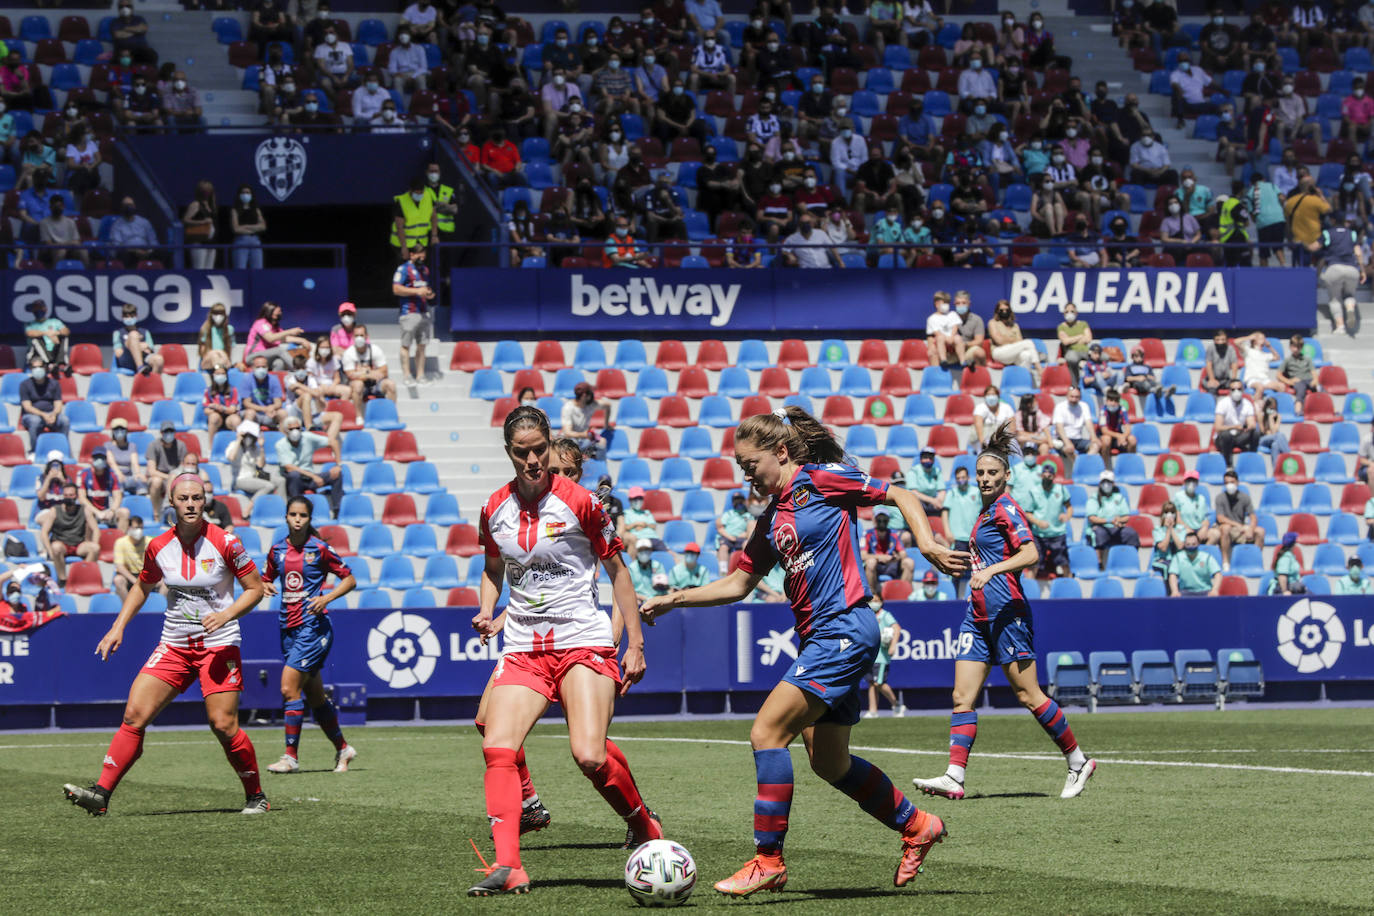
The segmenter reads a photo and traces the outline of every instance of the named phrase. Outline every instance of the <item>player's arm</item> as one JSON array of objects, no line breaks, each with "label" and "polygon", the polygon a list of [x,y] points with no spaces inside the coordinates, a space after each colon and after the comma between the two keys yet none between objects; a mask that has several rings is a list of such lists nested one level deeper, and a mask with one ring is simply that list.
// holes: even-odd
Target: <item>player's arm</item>
[{"label": "player's arm", "polygon": [[975,590],[983,588],[994,576],[1009,573],[1036,566],[1039,560],[1038,550],[1033,539],[1026,539],[1014,555],[999,562],[973,572],[970,581],[970,587]]},{"label": "player's arm", "polygon": [[926,514],[915,494],[911,491],[900,487],[888,486],[885,503],[894,506],[899,510],[913,536],[916,547],[930,562],[943,572],[949,575],[961,573],[969,568],[969,555],[939,545],[935,540]]},{"label": "player's arm", "polygon": [[236,600],[226,609],[205,615],[201,622],[207,633],[213,633],[229,623],[249,613],[262,599],[264,595],[263,583],[256,567],[249,561],[244,569],[240,570],[237,574],[242,590]]},{"label": "player's arm", "polygon": [[489,553],[484,566],[480,584],[479,613],[472,618],[472,626],[477,633],[485,638],[493,636],[498,630],[493,621],[494,610],[501,591],[500,581],[504,574],[504,561],[499,555],[493,556]]},{"label": "player's arm", "polygon": [[[624,696],[633,684],[642,679],[647,668],[644,652],[644,640],[639,617],[634,614],[621,614],[627,646],[621,661],[623,675],[619,693]],[[637,598],[628,568],[624,564],[618,552],[614,552],[602,558],[601,562],[611,580],[614,605],[618,608],[635,608]]]},{"label": "player's arm", "polygon": [[350,572],[342,577],[334,589],[327,594],[316,596],[309,602],[308,607],[312,614],[322,614],[328,605],[340,599],[356,588],[356,577]]},{"label": "player's arm", "polygon": [[135,579],[127,594],[120,611],[110,628],[97,646],[96,652],[103,660],[107,660],[110,654],[117,651],[122,642],[123,633],[129,622],[142,608],[147,599],[148,595],[162,578],[160,569],[146,550],[144,564],[141,572]]},{"label": "player's arm", "polygon": [[762,574],[746,571],[742,568],[737,568],[727,575],[708,584],[650,598],[640,606],[640,614],[646,622],[652,624],[656,617],[673,608],[716,606],[741,601],[755,590],[763,578]]}]

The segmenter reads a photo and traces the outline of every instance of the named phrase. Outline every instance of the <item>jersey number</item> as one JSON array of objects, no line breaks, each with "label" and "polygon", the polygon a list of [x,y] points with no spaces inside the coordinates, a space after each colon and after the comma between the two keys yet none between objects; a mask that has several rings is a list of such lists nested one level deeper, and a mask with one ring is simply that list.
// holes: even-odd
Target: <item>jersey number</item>
[{"label": "jersey number", "polygon": [[968,654],[972,649],[974,640],[974,634],[968,632],[960,633],[959,642],[959,650],[958,654],[961,656]]},{"label": "jersey number", "polygon": [[165,653],[167,646],[161,643],[149,658],[145,666],[148,668],[155,668],[158,663]]}]

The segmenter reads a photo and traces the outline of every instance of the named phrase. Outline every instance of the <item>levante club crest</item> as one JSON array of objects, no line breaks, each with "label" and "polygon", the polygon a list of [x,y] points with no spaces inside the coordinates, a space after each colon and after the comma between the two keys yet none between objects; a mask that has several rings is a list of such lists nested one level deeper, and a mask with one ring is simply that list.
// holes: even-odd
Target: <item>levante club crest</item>
[{"label": "levante club crest", "polygon": [[304,145],[296,139],[278,136],[266,139],[257,146],[255,154],[255,164],[259,182],[278,202],[283,202],[302,185],[305,176],[308,159]]}]

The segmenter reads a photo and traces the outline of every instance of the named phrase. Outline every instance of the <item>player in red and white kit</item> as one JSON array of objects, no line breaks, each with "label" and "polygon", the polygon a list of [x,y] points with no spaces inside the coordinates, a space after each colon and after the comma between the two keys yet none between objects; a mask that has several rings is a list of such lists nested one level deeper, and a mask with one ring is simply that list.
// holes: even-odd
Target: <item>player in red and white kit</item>
[{"label": "player in red and white kit", "polygon": [[[199,476],[184,473],[173,480],[170,499],[176,513],[176,525],[147,544],[142,569],[117,618],[95,651],[104,660],[120,648],[127,623],[140,611],[156,584],[164,581],[169,592],[161,641],[132,683],[122,722],[106,753],[100,779],[88,789],[68,783],[63,788],[68,799],[97,817],[106,813],[110,794],[141,754],[145,730],[162,710],[193,683],[199,681],[211,727],[242,783],[246,797],[243,814],[260,814],[270,807],[261,789],[255,752],[249,736],[237,726],[242,678],[238,619],[257,606],[264,593],[258,570],[236,537],[204,519],[205,491]],[[235,599],[234,580],[243,587]]]},{"label": "player in red and white kit", "polygon": [[635,608],[633,587],[620,555],[622,547],[613,526],[592,494],[566,478],[549,474],[551,443],[547,416],[534,407],[518,407],[504,421],[505,446],[517,473],[515,479],[492,495],[480,515],[480,537],[486,552],[479,612],[473,619],[474,630],[486,638],[497,632],[493,615],[504,575],[511,589],[504,625],[504,648],[488,701],[483,744],[486,804],[496,850],[495,862],[483,880],[468,890],[473,897],[528,892],[530,883],[520,859],[521,786],[516,760],[528,732],[554,701],[565,709],[573,758],[600,793],[633,830],[638,843],[662,837],[662,829],[641,798],[623,754],[611,750],[606,739],[618,685],[622,694],[645,673],[643,637],[637,616],[625,613],[624,675],[617,661],[610,620],[597,604],[597,562],[603,564],[612,582],[616,605]]}]

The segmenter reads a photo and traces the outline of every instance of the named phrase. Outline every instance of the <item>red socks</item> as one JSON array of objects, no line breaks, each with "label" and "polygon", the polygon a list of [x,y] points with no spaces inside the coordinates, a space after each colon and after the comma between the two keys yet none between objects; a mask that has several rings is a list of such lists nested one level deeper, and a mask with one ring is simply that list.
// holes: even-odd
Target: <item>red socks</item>
[{"label": "red socks", "polygon": [[652,834],[653,830],[652,823],[622,752],[608,740],[607,745],[607,758],[598,769],[587,775],[593,785],[618,815],[626,819],[640,836]]},{"label": "red socks", "polygon": [[111,741],[103,762],[102,772],[97,784],[108,792],[113,790],[125,774],[139,758],[142,752],[145,730],[122,723]]},{"label": "red socks", "polygon": [[[521,787],[522,802],[527,802],[538,797],[527,766],[523,745],[516,750],[515,763]],[[474,723],[480,735],[485,735],[485,725],[481,723]]]},{"label": "red socks", "polygon": [[261,794],[261,788],[255,750],[245,730],[239,729],[227,743],[222,743],[227,758],[242,782],[246,796]]},{"label": "red socks", "polygon": [[490,820],[495,849],[495,863],[515,868],[521,867],[519,840],[519,833],[521,813],[520,784],[516,763],[517,751],[511,748],[483,748],[486,765],[484,779],[487,813]]}]

